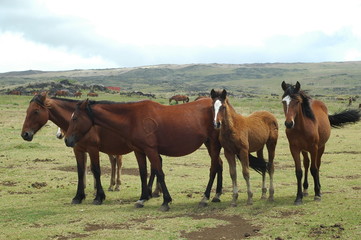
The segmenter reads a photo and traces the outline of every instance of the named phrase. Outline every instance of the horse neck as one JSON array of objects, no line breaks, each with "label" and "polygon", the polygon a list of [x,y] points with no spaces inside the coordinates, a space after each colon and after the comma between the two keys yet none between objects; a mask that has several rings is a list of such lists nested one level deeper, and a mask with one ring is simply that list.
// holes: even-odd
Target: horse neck
[{"label": "horse neck", "polygon": [[49,112],[49,120],[50,120],[55,124],[62,129],[66,131],[67,130],[69,126],[69,122],[72,114],[75,110],[76,102],[71,102],[63,101],[59,99],[49,99],[45,104]]},{"label": "horse neck", "polygon": [[243,118],[243,116],[237,113],[231,104],[230,104],[227,99],[227,102],[225,114],[224,118],[222,122],[223,130],[226,131],[231,130],[229,131],[234,131],[235,127],[235,126],[234,122],[236,118]]},{"label": "horse neck", "polygon": [[306,118],[303,113],[302,105],[300,104],[299,104],[296,116],[294,120],[295,121],[295,125],[294,128],[297,129],[302,129],[302,131],[305,127],[305,118]]}]

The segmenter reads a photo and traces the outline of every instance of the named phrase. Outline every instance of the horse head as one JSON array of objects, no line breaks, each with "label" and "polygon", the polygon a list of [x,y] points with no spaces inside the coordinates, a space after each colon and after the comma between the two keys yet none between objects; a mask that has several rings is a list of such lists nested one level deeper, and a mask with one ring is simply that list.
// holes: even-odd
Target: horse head
[{"label": "horse head", "polygon": [[44,126],[49,119],[49,114],[48,110],[45,105],[45,102],[47,97],[47,93],[43,91],[43,93],[35,95],[30,102],[28,108],[26,112],[26,117],[24,121],[22,130],[21,135],[24,140],[28,141],[32,141],[34,135],[40,128]]},{"label": "horse head", "polygon": [[222,121],[224,116],[226,107],[225,107],[227,96],[227,92],[224,88],[223,91],[215,91],[213,88],[211,91],[211,97],[213,101],[213,122],[214,128],[219,129],[221,128]]},{"label": "horse head", "polygon": [[65,136],[65,142],[66,146],[70,147],[74,147],[78,141],[80,141],[92,127],[94,123],[91,114],[91,109],[90,104],[88,99],[86,99],[86,100],[78,102],[74,112],[73,113],[70,120],[68,129]]},{"label": "horse head", "polygon": [[284,92],[283,97],[282,95],[282,100],[284,112],[286,118],[285,123],[286,128],[290,129],[294,127],[295,125],[295,119],[297,115],[297,114],[300,110],[300,107],[302,110],[302,104],[306,103],[306,101],[308,105],[308,100],[304,92],[300,91],[300,87],[301,87],[300,83],[298,82],[294,85],[288,84],[283,81],[281,85]]}]

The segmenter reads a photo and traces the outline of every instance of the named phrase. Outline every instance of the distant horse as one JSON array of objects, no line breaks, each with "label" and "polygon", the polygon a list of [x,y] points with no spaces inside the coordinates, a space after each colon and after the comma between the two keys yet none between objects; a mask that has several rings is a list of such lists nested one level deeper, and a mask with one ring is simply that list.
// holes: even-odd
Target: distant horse
[{"label": "distant horse", "polygon": [[169,103],[170,105],[173,100],[176,102],[177,105],[179,101],[183,101],[181,102],[185,103],[189,102],[189,97],[185,95],[174,95],[176,96],[171,96],[173,97],[169,98]]},{"label": "distant horse", "polygon": [[21,91],[15,90],[13,90],[7,93],[10,95],[21,95],[22,94]]},{"label": "distant horse", "polygon": [[57,90],[55,94],[55,97],[62,96],[68,96],[68,91],[66,90]]},{"label": "distant horse", "polygon": [[[96,126],[89,131],[89,135],[93,133],[93,136],[87,136],[73,148],[77,163],[78,177],[78,184],[76,196],[72,199],[72,204],[80,204],[85,197],[84,187],[85,187],[86,151],[89,155],[91,160],[91,167],[96,183],[96,196],[93,202],[95,204],[101,204],[105,198],[105,195],[100,180],[99,151],[107,153],[111,162],[113,172],[115,168],[114,166],[115,162],[118,166],[117,172],[120,173],[121,161],[121,156],[116,156],[114,161],[114,155],[119,155],[128,153],[132,151],[116,134],[106,129]],[[69,125],[69,121],[77,103],[77,100],[54,98],[49,98],[46,93],[41,93],[41,94],[34,96],[29,105],[26,117],[24,121],[21,135],[24,140],[31,141],[38,130],[40,130],[46,123],[49,120],[62,129],[67,130]],[[109,144],[104,144],[102,140],[107,137],[108,137],[114,140]],[[114,177],[108,190],[112,190],[114,186]],[[117,185],[121,183],[117,181]],[[117,190],[117,186],[114,189]]]},{"label": "distant horse", "polygon": [[98,93],[92,92],[90,92],[86,95],[89,96],[94,97],[98,97]]},{"label": "distant horse", "polygon": [[[321,163],[321,158],[324,152],[326,143],[330,137],[331,127],[340,127],[347,123],[353,123],[360,120],[360,114],[359,110],[346,110],[340,113],[332,115],[328,115],[328,111],[326,106],[322,101],[314,100],[305,92],[300,90],[301,86],[297,80],[296,85],[287,84],[283,81],[281,85],[284,92],[282,99],[285,118],[286,133],[289,143],[290,150],[295,163],[295,171],[297,179],[297,195],[294,203],[297,205],[302,204],[302,199],[304,195],[308,195],[308,170],[310,162],[307,152],[311,155],[311,165],[310,170],[314,180],[314,187],[315,195],[314,200],[321,200],[321,188],[319,176],[319,171]],[[302,193],[302,170],[300,156],[302,152],[305,171],[305,176],[303,186],[304,190]]]},{"label": "distant horse", "polygon": [[[122,156],[120,155],[108,155],[111,165],[111,174],[110,185],[108,189],[108,191],[120,191],[120,187],[121,183],[120,177],[122,164]],[[63,131],[59,126],[56,133],[56,137],[59,139],[63,139],[65,135],[65,131]],[[96,182],[94,182],[94,187],[96,190]]]},{"label": "distant horse", "polygon": [[78,91],[74,93],[74,97],[76,98],[77,97],[81,98],[82,94],[82,92]]},{"label": "distant horse", "polygon": [[[214,123],[214,127],[220,130],[219,140],[224,150],[225,156],[228,160],[233,187],[233,196],[232,205],[236,207],[238,195],[237,178],[235,155],[241,161],[243,176],[247,184],[247,191],[248,195],[247,204],[252,204],[252,198],[253,194],[250,185],[250,181],[249,166],[262,173],[262,199],[265,199],[267,190],[265,182],[265,174],[267,170],[270,177],[269,198],[270,202],[274,200],[274,188],[273,183],[274,165],[273,163],[278,136],[278,125],[277,120],[274,115],[266,111],[261,111],[255,112],[248,117],[238,114],[230,103],[227,94],[227,90],[219,91],[211,90],[211,97],[213,101]],[[268,165],[263,158],[263,149],[265,145],[267,147],[269,160]],[[257,152],[257,158],[250,156],[250,152]]]},{"label": "distant horse", "polygon": [[[165,183],[165,176],[160,163],[159,154],[176,157],[187,155],[195,151],[204,143],[208,150],[211,160],[210,178],[204,195],[204,199],[208,200],[213,182],[216,175],[218,174],[217,183],[217,196],[219,197],[222,191],[222,164],[219,155],[221,148],[218,138],[218,134],[212,125],[212,100],[208,98],[185,104],[169,106],[164,105],[148,100],[138,102],[126,103],[119,103],[103,101],[98,102],[86,100],[79,103],[78,106],[72,116],[65,140],[67,146],[74,146],[93,126],[97,126],[107,128],[124,140],[128,146],[133,146],[138,163],[141,179],[142,193],[140,199],[136,202],[136,207],[143,207],[145,201],[149,199],[149,193],[146,183],[146,155],[151,163],[152,172],[158,177],[163,193],[163,202],[159,210],[165,211],[169,210],[169,204],[172,200]],[[108,138],[109,144],[113,143],[114,139]]]}]

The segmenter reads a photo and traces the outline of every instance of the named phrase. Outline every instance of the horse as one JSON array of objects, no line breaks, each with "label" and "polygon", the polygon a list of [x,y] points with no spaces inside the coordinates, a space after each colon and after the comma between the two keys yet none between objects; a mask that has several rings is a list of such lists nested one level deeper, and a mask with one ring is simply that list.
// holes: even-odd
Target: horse
[{"label": "horse", "polygon": [[178,101],[182,101],[184,103],[188,103],[189,101],[189,97],[185,95],[174,95],[176,96],[171,96],[173,97],[169,98],[169,103],[170,105],[173,99],[176,103],[177,105],[178,103]]},{"label": "horse", "polygon": [[[331,131],[331,127],[341,127],[348,123],[354,123],[360,120],[360,110],[346,110],[329,116],[326,105],[321,101],[312,99],[306,92],[301,90],[301,86],[299,82],[294,85],[288,84],[283,81],[281,85],[284,92],[282,99],[283,107],[285,118],[286,134],[288,139],[290,151],[295,163],[295,172],[297,180],[297,192],[294,204],[298,205],[302,204],[303,196],[308,196],[308,169],[310,166],[310,171],[313,177],[314,183],[315,201],[321,201],[321,189],[319,171],[321,164],[321,159],[325,149],[325,145],[329,138]],[[302,179],[303,175],[300,156],[302,152],[305,175],[302,192]],[[311,167],[309,158],[307,153],[310,153],[311,161]]]},{"label": "horse", "polygon": [[74,97],[77,98],[77,97],[81,98],[82,94],[82,92],[78,91],[74,93]]},{"label": "horse", "polygon": [[68,96],[68,91],[66,90],[57,90],[55,93],[54,97],[55,95],[55,97],[60,96]]},{"label": "horse", "polygon": [[10,95],[22,95],[21,91],[15,90],[13,90],[7,93]]},{"label": "horse", "polygon": [[[120,191],[121,180],[120,179],[122,163],[122,156],[120,155],[108,155],[111,165],[111,173],[110,184],[108,190],[109,191]],[[56,134],[56,137],[59,139],[63,139],[65,135],[65,131],[58,127]],[[94,187],[96,190],[96,182],[94,182]]]},{"label": "horse", "polygon": [[[262,173],[262,199],[266,198],[267,189],[265,182],[265,175],[267,170],[270,176],[269,201],[274,201],[274,187],[273,182],[275,149],[277,144],[278,134],[278,125],[277,120],[274,115],[266,111],[258,111],[248,116],[243,116],[237,113],[229,101],[226,90],[220,91],[211,90],[211,97],[213,101],[213,121],[214,127],[220,131],[219,138],[221,144],[224,150],[224,154],[229,164],[230,172],[233,188],[233,193],[232,206],[236,206],[238,196],[237,177],[235,155],[241,161],[243,177],[246,181],[248,197],[247,204],[250,205],[254,202],[252,199],[253,195],[250,184],[250,179],[249,166],[256,170],[257,172]],[[265,162],[263,155],[264,146],[267,146],[269,162]],[[257,152],[257,158],[249,154],[252,152]]]},{"label": "horse", "polygon": [[92,92],[90,92],[86,95],[89,96],[94,97],[98,97],[98,93]]},{"label": "horse", "polygon": [[[121,155],[126,154],[132,151],[118,136],[111,131],[100,127],[94,127],[89,131],[89,135],[80,142],[73,149],[77,163],[78,179],[78,183],[76,195],[72,200],[72,204],[80,204],[85,197],[85,193],[84,191],[85,185],[86,151],[89,155],[91,160],[91,167],[96,183],[96,195],[93,204],[101,204],[105,198],[105,194],[101,185],[100,176],[99,155],[99,151],[103,152],[108,154],[112,164],[117,161],[119,167],[121,165],[121,157],[117,156],[115,161],[113,155]],[[21,133],[22,138],[27,141],[32,141],[33,137],[46,123],[49,120],[62,129],[66,131],[69,125],[69,121],[77,103],[77,100],[55,98],[49,98],[46,93],[42,93],[33,97],[29,104]],[[102,140],[107,137],[108,137],[114,140],[110,144],[104,144]],[[108,189],[113,189],[113,182]]]},{"label": "horse", "polygon": [[[217,175],[217,183],[216,196],[212,201],[218,201],[222,191],[222,161],[219,157],[221,146],[218,140],[218,135],[212,125],[212,100],[208,98],[185,104],[177,105],[165,105],[149,100],[135,102],[123,103],[104,101],[93,101],[85,100],[79,103],[75,111],[72,116],[65,138],[65,142],[67,146],[72,147],[76,145],[93,126],[98,126],[107,128],[116,134],[126,142],[128,146],[132,146],[135,152],[139,169],[142,189],[140,198],[135,205],[137,207],[143,207],[145,202],[149,199],[149,193],[146,183],[146,158],[147,156],[151,164],[151,171],[157,176],[163,192],[163,203],[159,209],[166,212],[170,209],[169,204],[172,200],[165,182],[165,176],[160,163],[159,154],[176,157],[187,155],[197,150],[202,144],[206,145],[209,154],[211,158],[211,164],[209,181],[203,197],[201,207],[209,198],[211,189],[216,175]],[[109,138],[110,143],[115,139]]]}]

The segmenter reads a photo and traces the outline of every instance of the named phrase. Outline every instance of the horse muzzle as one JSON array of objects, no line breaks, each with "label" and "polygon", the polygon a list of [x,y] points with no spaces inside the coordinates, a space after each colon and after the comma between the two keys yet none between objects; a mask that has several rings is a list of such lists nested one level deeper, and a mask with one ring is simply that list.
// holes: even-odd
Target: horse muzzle
[{"label": "horse muzzle", "polygon": [[213,124],[214,128],[216,129],[220,129],[221,127],[221,122],[214,121]]},{"label": "horse muzzle", "polygon": [[295,123],[293,119],[292,121],[285,121],[285,124],[286,128],[290,129],[294,127]]},{"label": "horse muzzle", "polygon": [[71,137],[66,137],[64,140],[67,147],[74,147],[76,143],[75,137],[73,136],[69,136]]},{"label": "horse muzzle", "polygon": [[25,140],[28,141],[32,141],[34,134],[34,132],[32,131],[25,131],[21,133],[21,137]]}]

